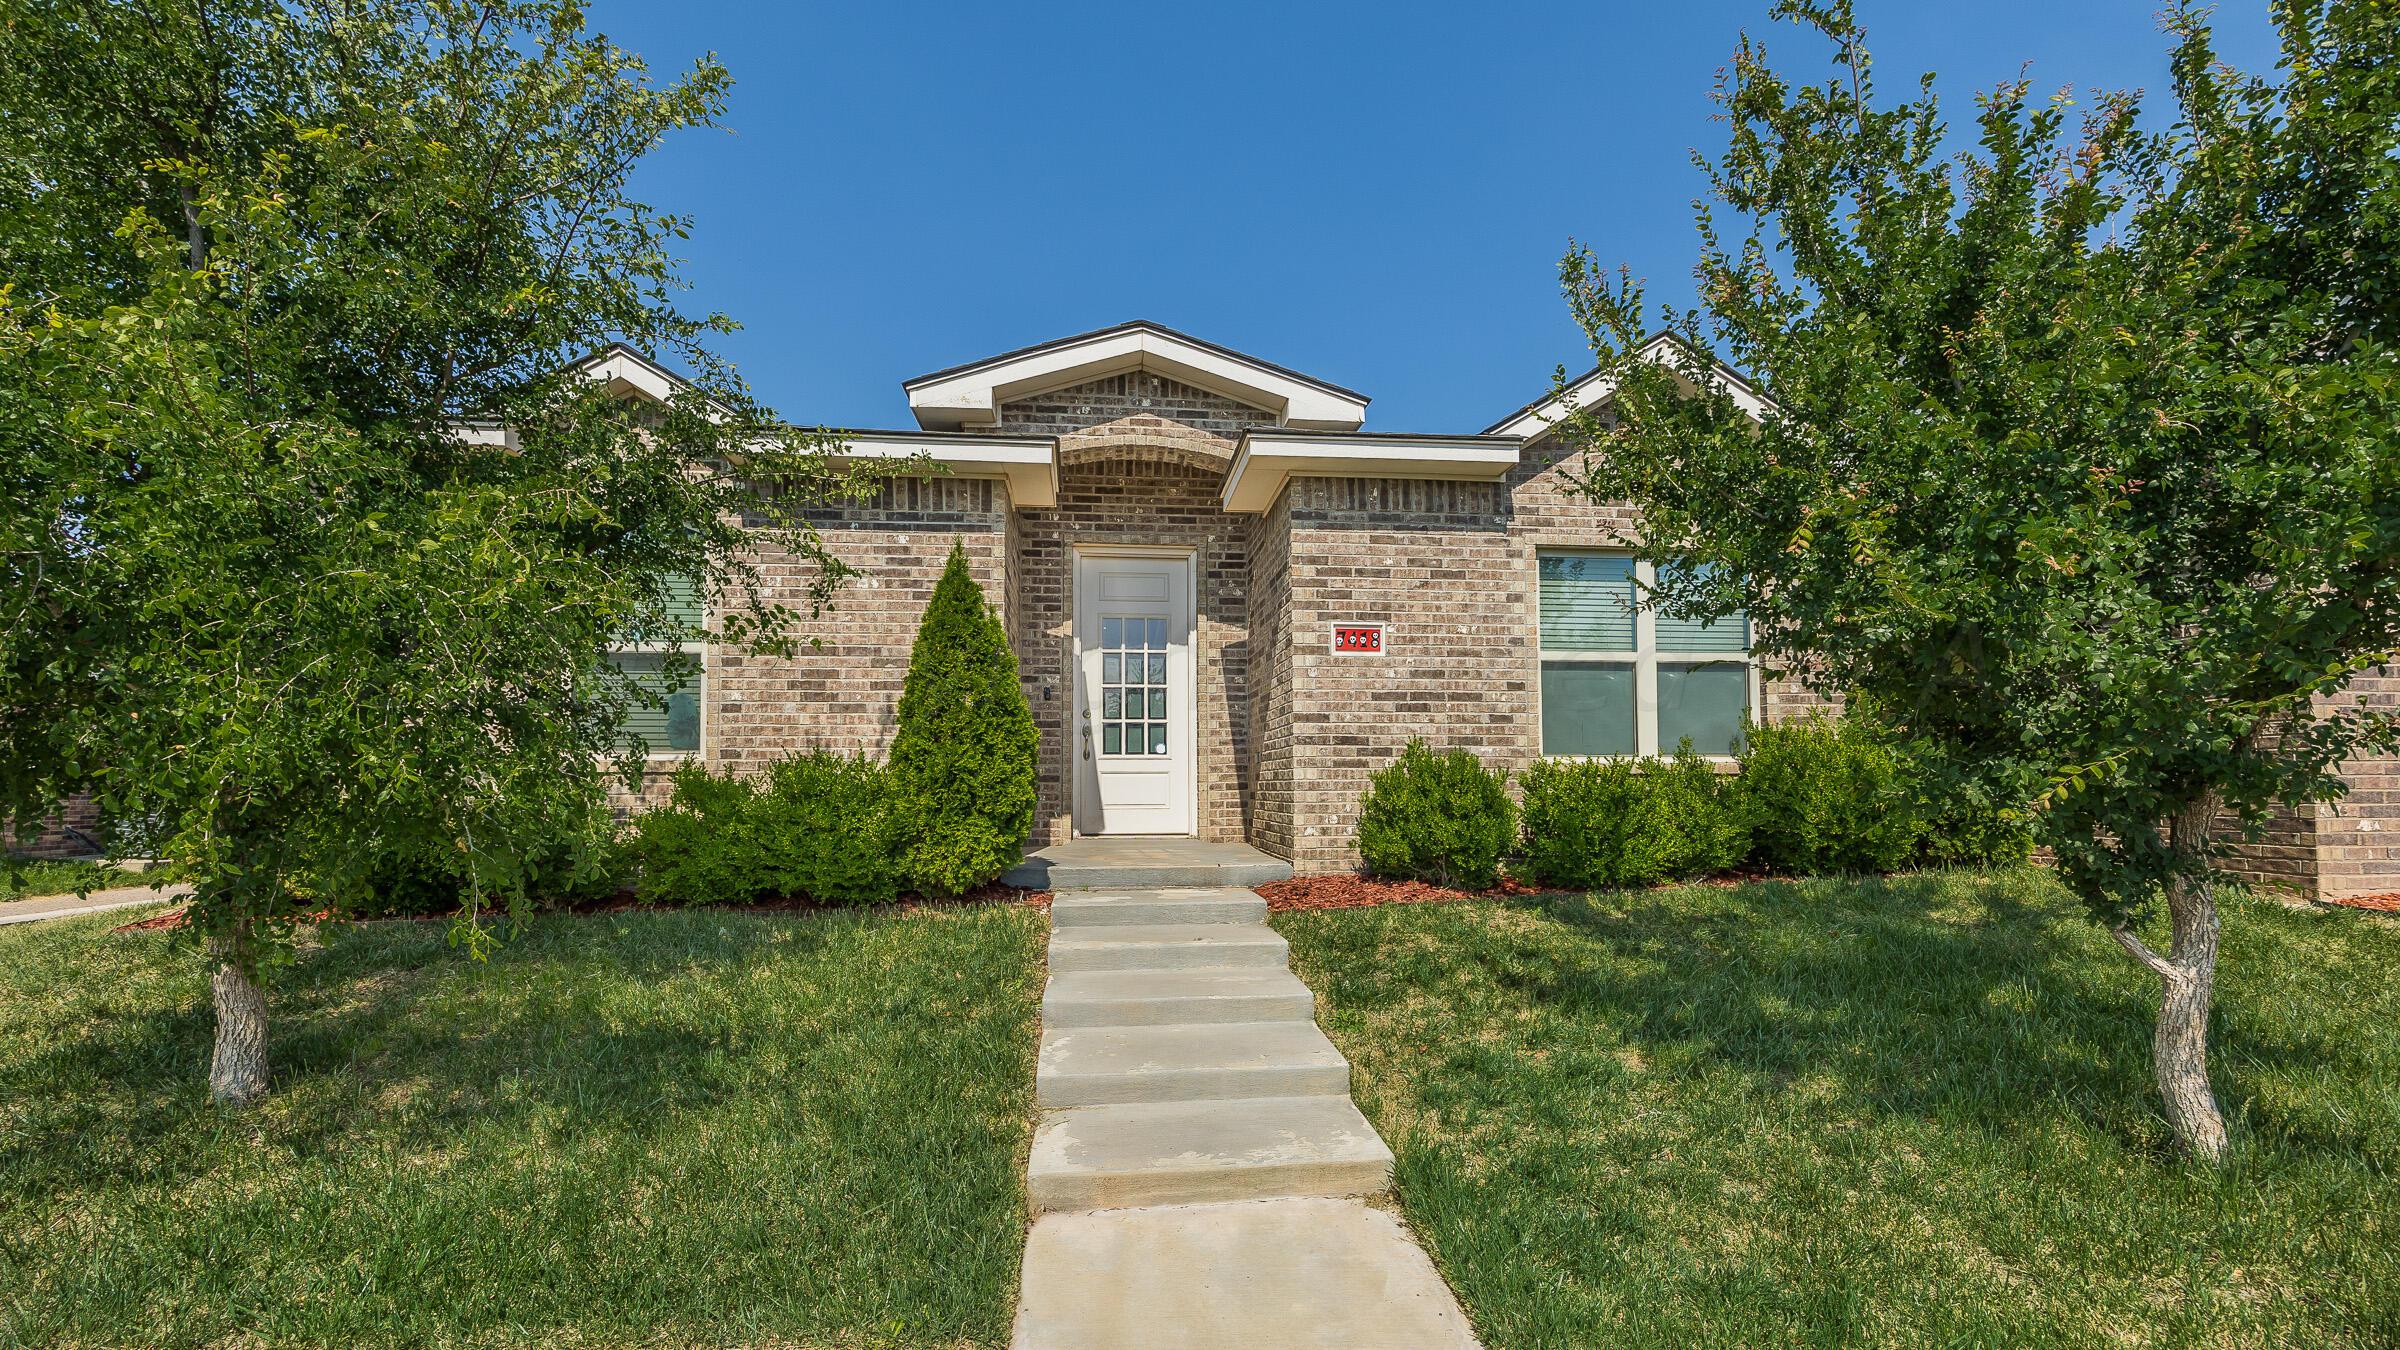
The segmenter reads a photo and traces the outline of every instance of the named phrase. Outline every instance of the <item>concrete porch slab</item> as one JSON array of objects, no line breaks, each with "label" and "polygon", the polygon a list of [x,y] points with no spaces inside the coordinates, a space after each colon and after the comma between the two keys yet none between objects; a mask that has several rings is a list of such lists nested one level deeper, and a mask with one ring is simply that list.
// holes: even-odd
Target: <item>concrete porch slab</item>
[{"label": "concrete porch slab", "polygon": [[1291,865],[1247,844],[1152,836],[1085,837],[1032,851],[1001,879],[1008,885],[1049,889],[1201,887],[1246,887],[1293,876]]}]

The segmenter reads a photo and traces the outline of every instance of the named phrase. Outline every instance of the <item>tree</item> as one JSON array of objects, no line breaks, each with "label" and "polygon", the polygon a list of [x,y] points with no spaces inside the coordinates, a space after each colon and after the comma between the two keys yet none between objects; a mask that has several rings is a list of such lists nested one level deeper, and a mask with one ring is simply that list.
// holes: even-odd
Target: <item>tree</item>
[{"label": "tree", "polygon": [[928,894],[955,894],[990,880],[1017,862],[1031,829],[1036,802],[1036,730],[1004,630],[973,577],[962,547],[954,543],[917,634],[897,711],[897,727],[890,755],[901,833],[900,864],[903,877]]},{"label": "tree", "polygon": [[[2388,719],[2333,698],[2354,674],[2390,661],[2400,632],[2400,360],[2400,5],[2391,0],[2279,0],[2280,75],[2254,78],[2220,66],[2200,12],[2173,10],[2173,125],[2145,131],[2135,95],[2098,95],[2071,128],[2067,98],[2037,99],[2022,79],[1979,98],[1972,147],[1957,153],[1928,75],[1911,98],[1884,103],[1848,0],[1785,0],[1773,12],[1834,44],[1833,78],[1815,87],[1787,81],[1746,38],[1718,90],[1732,142],[1706,169],[1697,311],[1669,316],[1674,342],[1646,338],[1642,287],[1573,248],[1563,270],[1569,298],[1616,385],[1612,408],[1577,415],[1587,490],[1638,505],[1647,552],[1679,564],[1659,603],[1689,616],[1748,606],[1762,642],[1827,688],[1865,693],[1910,735],[1966,760],[1984,783],[2028,803],[2066,881],[2163,990],[2152,1057],[2169,1122],[2191,1152],[2214,1160],[2228,1145],[2204,1059],[2220,922],[2212,884],[2224,823],[2255,831],[2275,806],[2335,799],[2343,758],[2394,741]],[[1765,400],[1763,413],[1704,356],[1712,336]],[[2164,953],[2143,937],[2145,919],[2163,898],[2169,921]]]},{"label": "tree", "polygon": [[[847,572],[781,510],[856,488],[820,438],[783,434],[706,344],[728,321],[680,309],[671,247],[689,226],[628,196],[627,174],[664,135],[717,118],[728,78],[712,61],[662,85],[561,0],[382,0],[340,6],[300,0],[6,0],[0,13],[0,465],[8,504],[1,519],[0,814],[30,817],[85,789],[119,817],[159,820],[169,854],[196,865],[189,929],[206,948],[218,1018],[210,1090],[228,1104],[255,1102],[267,1087],[263,974],[290,958],[292,930],[309,912],[360,905],[391,867],[461,878],[459,939],[477,951],[495,936],[486,900],[521,901],[531,868],[574,874],[628,707],[660,696],[596,658],[610,636],[677,642],[700,635],[675,602],[694,579],[718,600],[713,640],[788,645],[794,615],[764,602],[742,553],[760,537],[741,516],[819,567],[818,603]],[[612,337],[690,367],[691,385],[645,411],[612,397],[574,363]]]}]

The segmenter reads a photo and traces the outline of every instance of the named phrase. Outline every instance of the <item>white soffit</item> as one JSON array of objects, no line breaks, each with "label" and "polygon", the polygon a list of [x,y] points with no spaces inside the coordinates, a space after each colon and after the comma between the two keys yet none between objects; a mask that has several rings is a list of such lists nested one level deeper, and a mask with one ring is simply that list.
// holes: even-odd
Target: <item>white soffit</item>
[{"label": "white soffit", "polygon": [[904,384],[913,414],[928,431],[995,425],[1003,402],[1138,369],[1164,375],[1274,413],[1281,425],[1322,430],[1355,430],[1365,422],[1367,397],[1146,321],[1134,321],[921,376]]},{"label": "white soffit", "polygon": [[1048,508],[1057,506],[1057,443],[1054,438],[983,435],[948,436],[935,433],[876,431],[828,432],[841,443],[846,456],[865,459],[904,458],[920,455],[946,468],[952,476],[1005,479],[1012,508]]},{"label": "white soffit", "polygon": [[[1527,440],[1537,439],[1574,412],[1594,408],[1606,402],[1617,384],[1615,377],[1596,368],[1571,383],[1564,391],[1526,407],[1488,428],[1484,434],[1517,436]],[[1724,364],[1716,362],[1712,377],[1751,418],[1763,420],[1769,406],[1748,382]],[[1671,358],[1670,348],[1684,345],[1673,334],[1662,333],[1649,338],[1635,353],[1642,359],[1666,364]]]},{"label": "white soffit", "polygon": [[1320,476],[1481,481],[1498,481],[1517,465],[1523,440],[1514,436],[1412,436],[1375,433],[1299,433],[1260,428],[1244,434],[1227,474],[1220,499],[1228,512],[1261,512],[1271,507],[1290,477]]}]

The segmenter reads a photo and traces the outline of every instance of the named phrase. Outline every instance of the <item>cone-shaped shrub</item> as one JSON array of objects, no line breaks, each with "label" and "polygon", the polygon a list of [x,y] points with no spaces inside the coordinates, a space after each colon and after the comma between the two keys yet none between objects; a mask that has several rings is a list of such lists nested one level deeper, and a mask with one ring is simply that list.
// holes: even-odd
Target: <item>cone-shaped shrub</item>
[{"label": "cone-shaped shrub", "polygon": [[954,546],[917,635],[897,714],[897,730],[889,761],[902,829],[900,867],[907,884],[928,894],[954,894],[991,880],[1017,861],[1032,825],[1035,803],[1037,734],[1004,631],[972,577],[962,548]]}]

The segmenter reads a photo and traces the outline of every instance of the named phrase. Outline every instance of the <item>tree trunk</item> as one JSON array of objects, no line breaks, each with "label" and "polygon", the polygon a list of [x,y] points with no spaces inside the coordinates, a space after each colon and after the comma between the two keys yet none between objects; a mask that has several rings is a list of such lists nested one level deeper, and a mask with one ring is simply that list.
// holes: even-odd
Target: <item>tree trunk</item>
[{"label": "tree trunk", "polygon": [[209,1079],[211,1097],[219,1103],[236,1108],[252,1107],[266,1095],[268,1079],[266,1044],[267,1019],[263,993],[241,966],[242,934],[231,938],[211,939],[210,948],[216,1027]]},{"label": "tree trunk", "polygon": [[[2114,930],[2119,943],[2162,979],[2162,995],[2153,1044],[2153,1068],[2168,1119],[2179,1141],[2193,1156],[2211,1163],[2222,1161],[2228,1146],[2227,1132],[2209,1080],[2207,1065],[2207,1032],[2218,949],[2220,924],[2212,884],[2204,870],[2172,881],[2166,887],[2171,927],[2170,947],[2163,959],[2127,928]],[[2213,796],[2178,813],[2171,824],[2176,851],[2204,860],[2206,835],[2213,827],[2217,810]]]}]

